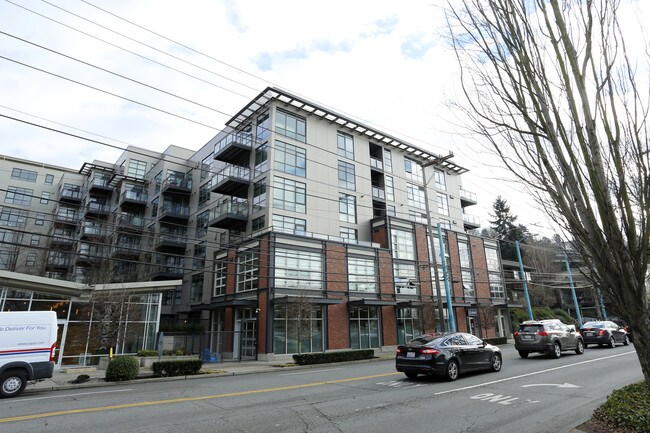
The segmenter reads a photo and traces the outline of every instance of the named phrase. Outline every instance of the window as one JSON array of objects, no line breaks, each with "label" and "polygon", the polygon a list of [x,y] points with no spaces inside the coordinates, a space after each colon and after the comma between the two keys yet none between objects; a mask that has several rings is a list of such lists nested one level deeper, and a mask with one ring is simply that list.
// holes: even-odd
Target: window
[{"label": "window", "polygon": [[395,201],[394,190],[394,181],[392,176],[385,176],[385,192],[386,200],[393,201]]},{"label": "window", "polygon": [[194,245],[193,264],[193,269],[197,270],[201,270],[205,268],[206,248],[205,244],[203,242],[202,244]]},{"label": "window", "polygon": [[424,182],[423,181],[422,172],[422,167],[414,161],[407,158],[404,159],[406,177],[407,179],[413,181],[420,183]]},{"label": "window", "polygon": [[256,231],[261,229],[265,227],[265,216],[263,215],[261,216],[256,218],[252,220],[252,231]]},{"label": "window", "polygon": [[471,268],[471,260],[470,253],[469,244],[466,242],[459,241],[458,246],[459,254],[460,266],[464,268]]},{"label": "window", "polygon": [[131,159],[130,158],[128,167],[127,176],[139,179],[144,179],[146,172],[147,162]]},{"label": "window", "polygon": [[53,185],[54,180],[54,176],[51,174],[46,174],[44,182],[45,185]]},{"label": "window", "polygon": [[389,216],[396,217],[396,207],[393,205],[387,205],[386,210],[386,214]]},{"label": "window", "polygon": [[266,140],[270,134],[269,121],[269,116],[268,112],[258,116],[256,130],[257,141],[262,142]]},{"label": "window", "polygon": [[415,207],[419,209],[426,209],[424,191],[422,187],[413,184],[407,183],[407,192],[408,206]]},{"label": "window", "polygon": [[275,132],[298,141],[306,142],[306,123],[305,119],[288,112],[278,109],[277,108],[275,123]]},{"label": "window", "polygon": [[48,192],[42,192],[41,198],[40,201],[41,204],[48,204],[49,202],[50,197],[50,193]]},{"label": "window", "polygon": [[461,275],[463,290],[463,296],[467,298],[468,297],[475,297],[475,293],[474,284],[472,273],[470,270],[461,270]]},{"label": "window", "polygon": [[44,225],[45,219],[45,214],[40,212],[36,214],[35,221],[35,225],[39,225],[40,226]]},{"label": "window", "polygon": [[352,223],[356,223],[356,197],[351,195],[340,193],[339,196],[339,220],[343,222]]},{"label": "window", "polygon": [[190,302],[201,302],[202,298],[204,276],[201,272],[201,274],[192,275],[191,285],[190,290]]},{"label": "window", "polygon": [[274,167],[276,170],[302,177],[306,176],[306,150],[280,141],[276,141],[276,146],[274,156]]},{"label": "window", "polygon": [[210,177],[210,173],[212,169],[212,166],[214,162],[214,158],[212,154],[210,154],[202,160],[201,167],[200,181],[204,181]]},{"label": "window", "polygon": [[391,234],[392,254],[395,259],[415,260],[415,251],[414,236],[412,232],[398,229],[392,229]]},{"label": "window", "polygon": [[275,254],[275,287],[306,289],[313,290],[322,288],[323,273],[322,253],[318,252],[303,251],[284,248],[277,248]]},{"label": "window", "polygon": [[415,263],[394,262],[393,267],[394,274],[395,294],[402,294],[417,295],[418,291],[419,281],[417,277]]},{"label": "window", "polygon": [[273,215],[273,227],[282,230],[290,232],[288,233],[302,232],[306,232],[306,220],[286,216],[278,215]]},{"label": "window", "polygon": [[38,173],[35,171],[17,168],[14,168],[12,171],[11,178],[23,181],[30,182],[36,182]]},{"label": "window", "polygon": [[4,202],[10,204],[22,205],[29,206],[31,203],[31,197],[33,194],[33,190],[24,188],[9,186],[6,193]]},{"label": "window", "polygon": [[435,169],[437,170],[434,170],[434,179],[436,188],[443,190],[446,190],[446,181],[445,174],[443,171],[439,170]]},{"label": "window", "polygon": [[348,288],[350,292],[364,292],[377,293],[377,283],[376,278],[377,272],[375,259],[371,259],[350,257],[348,260],[348,278],[349,284]]},{"label": "window", "polygon": [[342,161],[338,161],[338,184],[339,188],[351,190],[356,190],[355,177],[355,168],[354,164]]},{"label": "window", "polygon": [[384,149],[384,171],[387,172],[392,172],[392,155],[390,150],[386,149]]},{"label": "window", "polygon": [[489,281],[490,293],[492,298],[503,299],[505,298],[504,287],[502,279],[500,274],[493,273],[489,273],[488,277]]},{"label": "window", "polygon": [[377,311],[377,307],[350,307],[349,317],[350,339],[350,349],[362,349],[379,347],[379,324]]},{"label": "window", "polygon": [[442,215],[449,216],[449,208],[447,195],[440,193],[436,193],[437,201],[437,207],[438,213]]},{"label": "window", "polygon": [[345,227],[340,227],[340,237],[345,240],[358,240],[358,232],[356,229]]},{"label": "window", "polygon": [[259,255],[254,252],[246,251],[238,254],[237,259],[237,292],[256,290],[258,287],[259,263]]},{"label": "window", "polygon": [[268,170],[268,144],[264,144],[258,147],[255,151],[255,157],[254,178],[261,174]]},{"label": "window", "polygon": [[409,220],[422,224],[427,224],[427,220],[426,213],[419,212],[417,211],[409,210]]},{"label": "window", "polygon": [[418,336],[423,334],[422,322],[420,319],[421,315],[418,308],[397,308],[397,324],[398,344],[403,344]]},{"label": "window", "polygon": [[227,271],[227,257],[223,256],[225,257],[217,258],[214,267],[214,279],[213,296],[225,295],[226,291]]},{"label": "window", "polygon": [[254,183],[253,193],[254,191],[253,198],[253,213],[257,212],[266,208],[267,197],[266,190],[266,178]]},{"label": "window", "polygon": [[347,134],[338,131],[337,136],[337,151],[338,155],[349,159],[354,160],[354,144],[353,137]]},{"label": "window", "polygon": [[39,245],[41,236],[36,234],[32,234],[30,242],[30,245]]},{"label": "window", "polygon": [[491,246],[485,245],[485,253],[487,265],[488,270],[492,272],[500,272],[500,268],[497,247],[495,246]]},{"label": "window", "polygon": [[452,230],[450,229],[452,228],[451,221],[447,219],[440,219],[440,222],[439,220],[442,229]]},{"label": "window", "polygon": [[301,353],[318,352],[323,351],[323,310],[322,306],[308,305],[298,302],[294,304],[280,305],[274,305],[274,321],[273,325],[274,333],[273,337],[274,339],[273,349],[275,354]]},{"label": "window", "polygon": [[302,213],[306,213],[306,187],[304,183],[278,177],[274,177],[273,202],[274,208]]},{"label": "window", "polygon": [[34,267],[36,262],[36,257],[37,259],[36,253],[32,252],[30,252],[27,254],[26,261],[26,266],[29,267]]},{"label": "window", "polygon": [[208,231],[207,229],[210,216],[210,210],[205,211],[197,215],[196,230],[195,234],[197,238],[202,237],[206,235]]},{"label": "window", "polygon": [[17,227],[25,227],[28,214],[26,210],[15,209],[13,208],[3,207],[0,213],[0,226]]}]

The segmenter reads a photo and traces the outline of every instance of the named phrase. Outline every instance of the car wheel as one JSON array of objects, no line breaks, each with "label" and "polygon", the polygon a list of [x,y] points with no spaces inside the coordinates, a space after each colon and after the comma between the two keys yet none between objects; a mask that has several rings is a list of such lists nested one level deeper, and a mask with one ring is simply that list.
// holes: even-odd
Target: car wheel
[{"label": "car wheel", "polygon": [[453,360],[450,360],[447,365],[446,372],[446,376],[447,380],[452,381],[454,381],[458,378],[459,374],[459,367],[457,362]]},{"label": "car wheel", "polygon": [[491,369],[492,371],[497,372],[501,370],[502,366],[502,358],[500,354],[496,353],[492,355],[491,364]]},{"label": "car wheel", "polygon": [[624,338],[623,344],[626,346],[628,346],[630,342],[628,335],[625,335]]},{"label": "car wheel", "polygon": [[561,347],[558,341],[554,342],[550,351],[549,354],[550,357],[556,359],[560,358],[561,354]]},{"label": "car wheel", "polygon": [[9,370],[3,374],[0,378],[0,395],[3,397],[14,397],[20,394],[25,389],[27,382],[26,373],[20,370]]},{"label": "car wheel", "polygon": [[608,347],[611,348],[615,348],[616,344],[615,340],[613,336],[610,336],[609,342],[608,343]]},{"label": "car wheel", "polygon": [[584,352],[585,346],[582,340],[579,339],[576,346],[575,353],[579,355],[583,354]]},{"label": "car wheel", "polygon": [[520,357],[523,358],[527,358],[529,354],[529,352],[525,351],[518,351]]},{"label": "car wheel", "polygon": [[413,380],[417,378],[418,374],[419,373],[411,372],[405,372],[406,377],[409,379]]}]

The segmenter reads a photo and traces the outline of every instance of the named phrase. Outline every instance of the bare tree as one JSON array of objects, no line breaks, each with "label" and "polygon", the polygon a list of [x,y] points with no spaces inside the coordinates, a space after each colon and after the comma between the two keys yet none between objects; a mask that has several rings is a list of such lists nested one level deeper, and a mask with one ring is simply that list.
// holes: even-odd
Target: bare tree
[{"label": "bare tree", "polygon": [[[469,118],[468,124],[496,153],[511,173],[517,177],[571,240],[583,259],[593,270],[593,283],[600,288],[616,313],[629,323],[635,334],[635,347],[646,382],[650,385],[650,320],[646,288],[650,234],[650,157],[647,132],[648,100],[648,48],[630,49],[631,43],[647,40],[640,35],[625,40],[637,23],[641,32],[643,19],[636,20],[636,10],[621,10],[635,7],[634,2],[622,3],[618,0],[583,1],[575,0],[456,0],[451,2],[447,14],[451,38],[461,69],[461,78],[465,100],[458,105]],[[618,21],[623,13],[632,18],[623,25]]]},{"label": "bare tree", "polygon": [[289,334],[297,338],[297,343],[298,353],[302,353],[302,348],[303,340],[307,338],[311,338],[312,314],[313,309],[314,309],[313,298],[307,295],[304,289],[303,289],[287,303],[287,316],[289,320]]},{"label": "bare tree", "polygon": [[125,290],[108,290],[93,293],[90,303],[92,313],[92,328],[89,336],[94,342],[107,350],[111,348],[117,349],[118,343],[125,341],[125,334],[127,320],[136,321],[140,319],[140,309],[134,308],[134,304],[131,301],[132,294]]}]

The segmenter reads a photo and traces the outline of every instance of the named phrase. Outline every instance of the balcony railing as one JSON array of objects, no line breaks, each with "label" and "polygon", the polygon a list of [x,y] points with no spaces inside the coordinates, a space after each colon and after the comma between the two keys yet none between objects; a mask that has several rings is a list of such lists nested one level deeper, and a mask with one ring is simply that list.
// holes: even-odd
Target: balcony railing
[{"label": "balcony railing", "polygon": [[168,204],[163,204],[160,208],[160,218],[162,219],[166,217],[184,219],[188,219],[190,214],[190,210],[189,206],[178,204],[172,204],[166,203]]},{"label": "balcony railing", "polygon": [[468,191],[462,188],[460,188],[459,193],[460,193],[460,197],[462,202],[468,204],[476,204],[477,202],[477,197],[476,193]]},{"label": "balcony railing", "polygon": [[124,190],[121,196],[121,200],[122,202],[126,201],[134,203],[146,204],[148,199],[148,194],[144,191]]},{"label": "balcony railing", "polygon": [[465,225],[475,227],[480,227],[480,219],[476,216],[468,214],[463,214],[463,220]]},{"label": "balcony railing", "polygon": [[230,134],[215,144],[214,153],[215,155],[219,153],[224,149],[229,146],[235,143],[242,147],[247,147],[252,149],[253,141],[253,134],[245,132],[236,133]]}]

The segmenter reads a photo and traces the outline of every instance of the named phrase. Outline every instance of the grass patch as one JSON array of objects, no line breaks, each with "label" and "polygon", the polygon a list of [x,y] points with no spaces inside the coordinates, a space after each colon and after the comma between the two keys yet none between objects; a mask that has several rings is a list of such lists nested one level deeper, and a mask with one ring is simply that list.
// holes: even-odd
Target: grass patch
[{"label": "grass patch", "polygon": [[644,382],[632,384],[613,391],[607,398],[607,402],[594,412],[594,418],[604,422],[612,426],[626,428],[638,433],[650,433],[650,387]]}]

